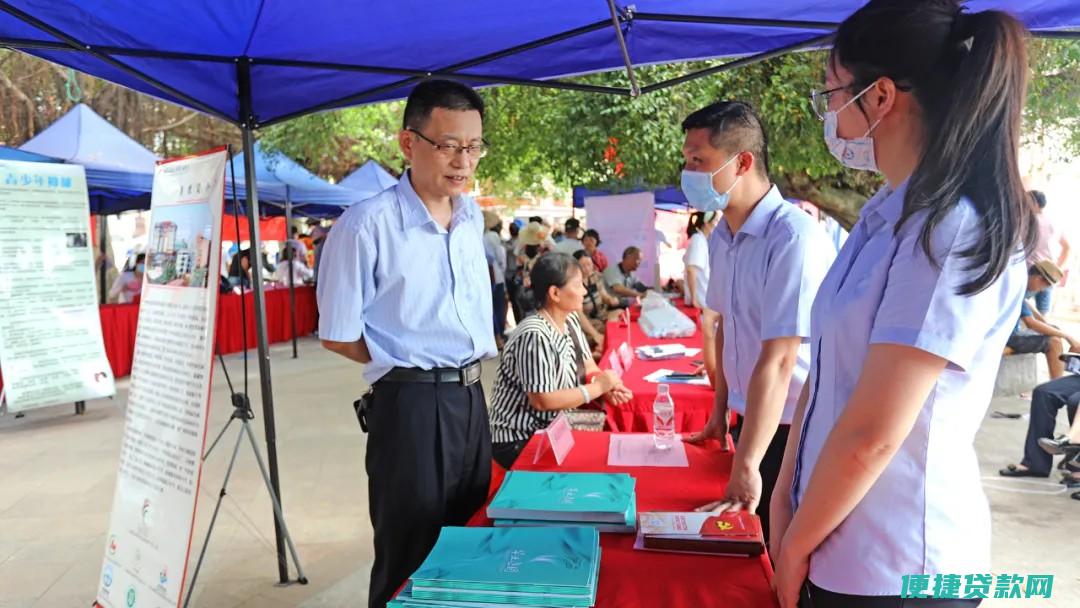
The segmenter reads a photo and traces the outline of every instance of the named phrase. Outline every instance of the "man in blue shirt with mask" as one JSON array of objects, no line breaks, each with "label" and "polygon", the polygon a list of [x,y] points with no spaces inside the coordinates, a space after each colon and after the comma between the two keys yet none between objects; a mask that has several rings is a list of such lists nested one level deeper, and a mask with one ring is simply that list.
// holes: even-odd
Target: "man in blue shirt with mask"
[{"label": "man in blue shirt with mask", "polygon": [[410,167],[395,187],[348,209],[332,229],[323,247],[318,281],[319,334],[325,348],[365,365],[363,375],[374,390],[358,402],[358,415],[369,434],[366,457],[370,512],[374,533],[375,559],[371,575],[369,606],[381,608],[424,560],[444,525],[463,525],[485,500],[490,480],[491,447],[487,410],[480,381],[480,361],[497,355],[492,326],[492,293],[483,242],[484,223],[478,204],[467,195],[470,180],[487,148],[482,136],[484,106],[480,97],[466,85],[444,80],[429,80],[417,85],[407,100],[399,144]]},{"label": "man in blue shirt with mask", "polygon": [[714,411],[704,430],[687,439],[693,444],[708,439],[726,440],[729,408],[738,414],[738,425],[731,431],[737,445],[732,474],[724,496],[699,510],[749,510],[760,515],[766,538],[769,532],[769,503],[779,471],[794,410],[809,368],[810,309],[818,288],[836,254],[824,231],[805,213],[785,200],[768,177],[767,138],[759,118],[747,103],[722,100],[692,114],[683,122],[685,167],[681,186],[689,202],[703,212],[722,211],[724,217],[709,238],[710,277],[705,304],[720,316],[715,338],[717,363]]}]

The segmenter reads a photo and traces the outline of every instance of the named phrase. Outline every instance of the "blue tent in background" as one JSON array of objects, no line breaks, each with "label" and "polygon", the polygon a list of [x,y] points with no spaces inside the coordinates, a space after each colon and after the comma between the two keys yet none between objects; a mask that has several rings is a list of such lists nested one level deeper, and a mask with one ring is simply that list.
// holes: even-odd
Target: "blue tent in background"
[{"label": "blue tent in background", "polygon": [[0,146],[0,160],[31,162],[59,163],[64,162],[60,159],[54,158],[30,152],[7,146]]},{"label": "blue tent in background", "polygon": [[691,210],[687,200],[681,190],[673,186],[668,186],[654,189],[650,188],[639,188],[616,192],[614,191],[590,189],[583,186],[575,186],[572,191],[573,207],[578,208],[585,208],[585,197],[652,191],[654,195],[656,209],[667,211],[684,211]]},{"label": "blue tent in background", "polygon": [[338,185],[354,190],[360,193],[362,201],[372,197],[386,189],[398,184],[398,179],[394,177],[379,164],[373,160],[368,161],[344,178]]},{"label": "blue tent in background", "polygon": [[128,210],[149,208],[150,196],[154,166],[158,157],[97,114],[85,104],[80,104],[21,146],[20,150],[61,160],[66,163],[84,165],[92,214],[110,214]]},{"label": "blue tent in background", "polygon": [[[260,185],[260,200],[264,185],[281,193],[278,199],[270,205],[279,209],[274,215],[284,213],[287,200],[295,213],[312,217],[335,217],[350,205],[364,198],[360,192],[324,181],[282,153],[266,153],[260,144],[256,143],[254,147],[255,176]],[[243,152],[233,156],[232,166],[236,167],[236,180],[241,183],[245,176]]]}]

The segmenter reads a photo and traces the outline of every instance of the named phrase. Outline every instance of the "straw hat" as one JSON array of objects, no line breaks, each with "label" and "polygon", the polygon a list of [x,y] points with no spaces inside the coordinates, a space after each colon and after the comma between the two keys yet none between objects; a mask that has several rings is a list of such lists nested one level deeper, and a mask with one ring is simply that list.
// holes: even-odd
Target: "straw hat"
[{"label": "straw hat", "polygon": [[493,212],[485,209],[482,213],[483,217],[485,230],[491,230],[500,224],[501,220],[498,215]]},{"label": "straw hat", "polygon": [[548,228],[537,222],[530,222],[524,229],[520,231],[518,238],[518,243],[523,246],[536,245],[541,245],[545,243],[549,235]]}]

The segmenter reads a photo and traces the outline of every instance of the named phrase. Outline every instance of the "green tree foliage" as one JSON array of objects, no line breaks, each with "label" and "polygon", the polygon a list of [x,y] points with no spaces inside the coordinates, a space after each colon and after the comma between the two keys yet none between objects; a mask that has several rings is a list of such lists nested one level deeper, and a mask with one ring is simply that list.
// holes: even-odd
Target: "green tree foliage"
[{"label": "green tree foliage", "polygon": [[[847,225],[853,222],[863,202],[881,183],[873,174],[846,170],[831,157],[823,142],[822,125],[809,107],[808,92],[822,86],[826,53],[817,51],[796,53],[653,92],[636,98],[517,86],[483,89],[488,108],[485,133],[493,148],[478,169],[485,192],[511,197],[542,193],[554,184],[561,189],[582,185],[620,190],[649,185],[676,184],[681,167],[682,119],[693,111],[719,99],[741,99],[757,107],[770,137],[771,174],[787,194],[814,201]],[[281,150],[324,175],[340,177],[370,157],[399,172],[403,168],[396,141],[402,102],[361,107],[306,117],[267,130],[262,137],[267,146]],[[1032,142],[1065,137],[1068,153],[1080,153],[1080,41],[1032,40],[1031,47],[1032,82],[1025,118],[1025,138]],[[694,62],[687,64],[651,66],[636,70],[641,83],[656,83],[713,65],[719,62]],[[626,87],[626,74],[620,71],[580,77],[579,82]]]}]

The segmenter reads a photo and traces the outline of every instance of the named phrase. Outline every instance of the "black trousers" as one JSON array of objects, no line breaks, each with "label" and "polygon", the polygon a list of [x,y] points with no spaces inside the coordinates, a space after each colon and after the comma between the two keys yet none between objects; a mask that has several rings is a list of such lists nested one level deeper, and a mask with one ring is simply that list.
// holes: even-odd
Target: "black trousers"
[{"label": "black trousers", "polygon": [[442,526],[463,525],[486,501],[491,473],[491,444],[487,410],[481,383],[471,385],[379,382],[375,385],[372,403],[366,415],[369,432],[366,459],[369,488],[370,517],[374,530],[375,559],[371,575],[368,606],[372,608],[383,608],[400,587],[417,569],[432,549]]},{"label": "black trousers", "polygon": [[[780,424],[762,459],[759,468],[762,480],[762,496],[756,512],[759,516],[762,524],[764,538],[768,543],[770,528],[770,503],[774,488],[782,465],[786,444],[790,429],[790,425]],[[738,415],[736,424],[731,431],[733,439],[737,444],[743,422],[743,417]],[[782,492],[788,489],[781,489]]]},{"label": "black trousers", "polygon": [[932,608],[974,608],[980,604],[982,600],[938,599],[916,599],[886,596],[863,596],[843,594],[822,589],[807,580],[800,598],[799,608]]},{"label": "black trousers", "polygon": [[1065,405],[1070,423],[1075,417],[1080,396],[1080,376],[1071,374],[1042,384],[1035,388],[1032,394],[1028,429],[1025,444],[1022,464],[1032,471],[1048,475],[1052,472],[1053,457],[1042,449],[1037,443],[1040,438],[1053,438],[1058,410]]}]

